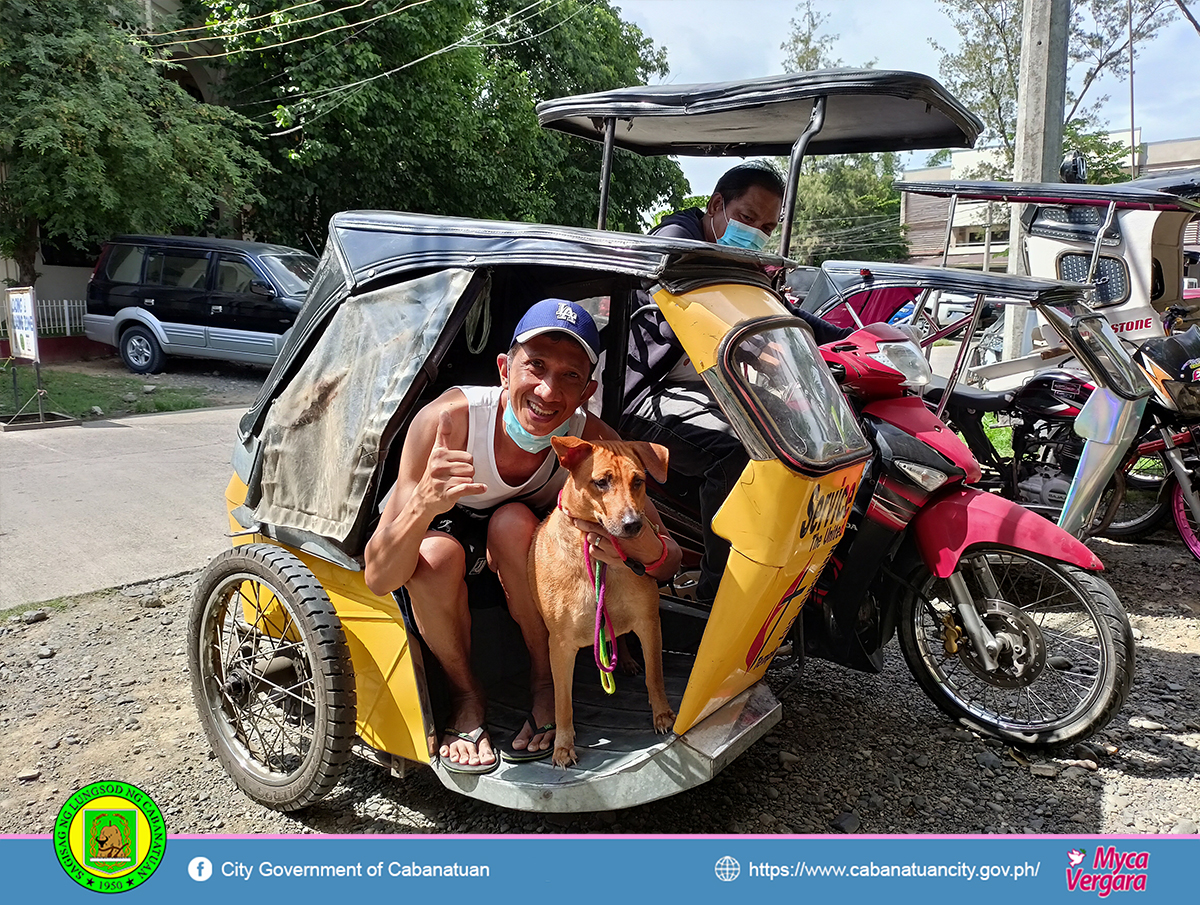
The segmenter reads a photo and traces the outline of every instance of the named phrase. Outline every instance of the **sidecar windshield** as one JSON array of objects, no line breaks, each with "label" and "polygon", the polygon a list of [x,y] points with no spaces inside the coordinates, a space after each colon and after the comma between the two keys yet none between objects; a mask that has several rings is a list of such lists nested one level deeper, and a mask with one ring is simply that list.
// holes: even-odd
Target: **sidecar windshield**
[{"label": "sidecar windshield", "polygon": [[811,334],[800,319],[775,318],[750,324],[727,337],[720,358],[720,370],[741,409],[745,410],[776,456],[793,469],[810,474],[822,474],[868,457],[871,450],[833,377],[823,363]]},{"label": "sidecar windshield", "polygon": [[1079,301],[1056,299],[1047,302],[1035,301],[1034,306],[1061,336],[1076,355],[1087,364],[1093,377],[1122,397],[1133,400],[1148,395],[1153,391],[1150,384],[1104,318]]}]

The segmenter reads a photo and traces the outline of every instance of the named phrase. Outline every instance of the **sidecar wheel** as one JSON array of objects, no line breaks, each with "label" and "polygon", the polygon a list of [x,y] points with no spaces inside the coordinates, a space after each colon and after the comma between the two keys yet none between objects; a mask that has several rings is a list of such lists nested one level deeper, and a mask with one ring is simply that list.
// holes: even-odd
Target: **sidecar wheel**
[{"label": "sidecar wheel", "polygon": [[[978,606],[983,607],[982,620],[1001,644],[998,666],[989,670],[965,633],[958,635],[947,626],[961,627],[948,582],[934,577],[922,566],[914,572],[900,599],[900,644],[915,680],[942,711],[972,727],[1014,745],[1041,750],[1063,747],[1093,735],[1113,718],[1128,697],[1134,674],[1134,645],[1129,621],[1111,587],[1097,575],[1068,565],[1001,548],[984,546],[971,549],[958,569]],[[993,592],[985,592],[983,581],[989,575]]]},{"label": "sidecar wheel", "polygon": [[350,757],[355,730],[355,680],[340,621],[319,582],[299,559],[274,545],[258,544],[237,547],[215,558],[200,576],[193,598],[188,634],[189,662],[194,700],[209,743],[236,784],[252,799],[274,809],[288,811],[308,807],[332,790]]}]

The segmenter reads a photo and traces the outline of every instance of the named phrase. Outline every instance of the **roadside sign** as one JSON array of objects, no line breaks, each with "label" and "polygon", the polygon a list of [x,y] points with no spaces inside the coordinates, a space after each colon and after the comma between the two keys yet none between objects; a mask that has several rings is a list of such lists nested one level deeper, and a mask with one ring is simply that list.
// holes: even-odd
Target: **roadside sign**
[{"label": "roadside sign", "polygon": [[7,314],[11,354],[14,358],[31,360],[36,363],[40,361],[38,352],[35,290],[31,287],[7,288]]}]

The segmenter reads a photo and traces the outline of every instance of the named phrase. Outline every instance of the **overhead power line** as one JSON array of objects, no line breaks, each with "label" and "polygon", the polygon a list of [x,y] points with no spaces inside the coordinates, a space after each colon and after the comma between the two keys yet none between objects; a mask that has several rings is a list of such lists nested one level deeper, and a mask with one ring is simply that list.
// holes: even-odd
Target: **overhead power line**
[{"label": "overhead power line", "polygon": [[[305,1],[286,8],[248,17],[242,21],[249,23],[261,19],[288,13],[298,9],[324,2],[324,0],[305,0]],[[205,30],[209,28],[209,23],[201,25],[187,27],[164,32],[150,32],[145,37],[154,38],[169,37],[173,35]]]},{"label": "overhead power line", "polygon": [[[263,52],[281,47],[312,40],[337,32],[369,25],[421,5],[431,2],[433,0],[413,0],[413,1],[371,18],[332,27],[311,35],[306,35],[268,45],[245,47],[213,54],[189,55],[188,60],[202,60],[228,57],[244,53]],[[240,33],[231,38],[241,37]],[[263,31],[270,29],[259,29]]]},{"label": "overhead power line", "polygon": [[[305,122],[293,127],[269,134],[273,137],[283,136],[299,130],[332,112],[352,98],[357,91],[377,80],[388,77],[436,56],[458,49],[473,47],[504,46],[538,38],[568,21],[592,6],[597,0],[590,0],[569,17],[533,35],[505,44],[492,45],[476,43],[483,35],[508,25],[518,25],[533,18],[537,14],[554,9],[567,0],[556,0],[545,10],[536,10],[550,0],[536,0],[523,8],[452,43],[392,69],[348,83],[287,96],[283,100],[276,101],[277,105],[305,100],[317,103],[345,92],[334,104],[309,116]],[[517,18],[531,10],[535,10],[523,18]]]}]

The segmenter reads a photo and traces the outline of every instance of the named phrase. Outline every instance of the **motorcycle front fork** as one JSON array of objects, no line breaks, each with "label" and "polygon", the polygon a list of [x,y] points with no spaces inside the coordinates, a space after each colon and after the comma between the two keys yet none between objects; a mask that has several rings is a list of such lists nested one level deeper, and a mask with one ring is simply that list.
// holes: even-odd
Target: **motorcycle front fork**
[{"label": "motorcycle front fork", "polygon": [[1171,430],[1162,424],[1156,416],[1155,422],[1164,443],[1162,454],[1168,461],[1177,479],[1183,496],[1194,518],[1200,523],[1200,499],[1197,495],[1193,486],[1192,477],[1184,461],[1181,449],[1175,442]]},{"label": "motorcycle front fork", "polygon": [[[960,568],[950,575],[947,579],[964,632],[970,639],[981,663],[989,670],[998,669],[1001,644],[983,622],[965,578]],[[999,599],[1000,595],[998,585],[985,557],[980,556],[970,560],[969,564],[985,594],[988,598]]]}]

